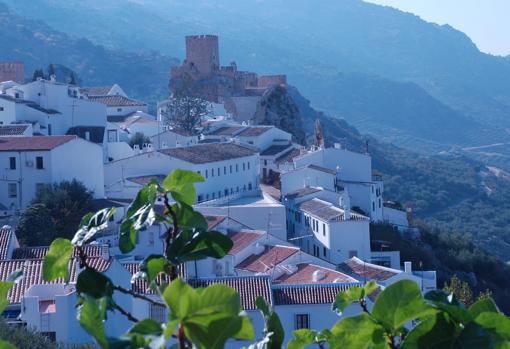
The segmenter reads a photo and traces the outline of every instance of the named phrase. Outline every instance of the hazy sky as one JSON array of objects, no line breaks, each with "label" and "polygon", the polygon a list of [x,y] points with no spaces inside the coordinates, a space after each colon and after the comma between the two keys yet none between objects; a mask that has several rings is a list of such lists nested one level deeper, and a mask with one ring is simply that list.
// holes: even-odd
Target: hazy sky
[{"label": "hazy sky", "polygon": [[510,55],[510,0],[366,0],[364,1],[395,7],[403,11],[414,13],[426,21],[433,22],[440,24],[448,24],[457,29],[467,34],[478,47],[481,51],[501,55]]}]

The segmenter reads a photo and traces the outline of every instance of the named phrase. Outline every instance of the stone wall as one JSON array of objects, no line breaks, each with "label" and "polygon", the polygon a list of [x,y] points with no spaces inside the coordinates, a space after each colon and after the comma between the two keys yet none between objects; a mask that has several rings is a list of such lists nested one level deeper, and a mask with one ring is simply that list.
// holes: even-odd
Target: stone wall
[{"label": "stone wall", "polygon": [[21,62],[0,62],[0,82],[7,81],[13,81],[21,84],[25,82],[24,71],[24,64]]}]

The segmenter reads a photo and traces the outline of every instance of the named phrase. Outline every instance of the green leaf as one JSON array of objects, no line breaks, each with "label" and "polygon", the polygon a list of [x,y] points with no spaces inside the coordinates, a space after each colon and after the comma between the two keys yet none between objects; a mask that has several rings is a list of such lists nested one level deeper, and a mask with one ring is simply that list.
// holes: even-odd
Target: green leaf
[{"label": "green leaf", "polygon": [[364,296],[366,297],[370,295],[376,291],[380,287],[374,280],[367,282],[363,287],[364,292]]},{"label": "green leaf", "polygon": [[70,240],[60,238],[56,238],[51,244],[48,252],[44,258],[43,263],[43,279],[46,281],[53,281],[59,278],[63,278],[65,282],[69,282],[69,262],[73,253],[73,246]]},{"label": "green leaf", "polygon": [[493,300],[489,298],[487,299],[483,299],[479,300],[473,304],[469,307],[468,312],[472,319],[474,319],[479,315],[485,312],[499,313],[500,312],[497,306]]},{"label": "green leaf", "polygon": [[190,206],[184,203],[172,205],[172,207],[176,213],[178,220],[180,228],[183,230],[189,229],[193,230],[204,230],[204,231],[208,229],[208,224],[205,218],[200,212],[196,211]]},{"label": "green leaf", "polygon": [[160,336],[163,332],[163,329],[161,324],[151,319],[145,319],[137,323],[129,330],[128,334],[137,334],[145,336],[146,335]]},{"label": "green leaf", "polygon": [[263,298],[259,296],[256,300],[256,304],[257,308],[261,311],[264,317],[264,321],[265,325],[264,330],[264,334],[266,337],[269,333],[273,333],[272,334],[267,344],[267,349],[278,349],[282,347],[284,339],[284,330],[280,320],[276,312],[273,311]]},{"label": "green leaf", "polygon": [[355,286],[349,288],[345,291],[338,293],[334,302],[332,306],[333,310],[339,313],[341,313],[350,305],[355,302],[357,302],[364,297],[364,289],[361,287]]},{"label": "green leaf", "polygon": [[0,349],[17,349],[14,345],[6,341],[0,340]]},{"label": "green leaf", "polygon": [[157,183],[152,181],[137,193],[135,200],[129,206],[125,217],[121,224],[119,240],[119,247],[122,253],[127,253],[133,250],[136,246],[136,236],[138,231],[145,229],[154,223],[156,216],[153,208],[156,200],[159,187]]},{"label": "green leaf", "polygon": [[177,265],[184,262],[203,259],[209,257],[219,259],[223,258],[233,246],[233,242],[229,237],[222,233],[214,231],[197,231],[183,230],[177,237],[168,247],[167,251],[167,255],[171,263]]},{"label": "green leaf", "polygon": [[438,309],[447,312],[451,317],[455,318],[458,322],[463,323],[467,323],[471,321],[471,317],[468,312],[464,304],[458,301],[458,299],[452,294],[444,293],[446,292],[439,290],[434,291],[430,291],[425,295],[425,299],[431,304]]},{"label": "green leaf", "polygon": [[495,343],[495,348],[510,348],[510,319],[504,315],[500,313],[490,312],[482,312],[475,318],[474,322],[479,325],[483,328],[490,333]]},{"label": "green leaf", "polygon": [[196,193],[194,183],[200,182],[204,182],[204,178],[196,172],[178,169],[175,169],[171,174],[167,176],[163,182],[164,189],[171,193],[173,198],[178,202],[184,203],[188,205],[192,205],[196,199]]},{"label": "green leaf", "polygon": [[8,294],[10,290],[14,285],[15,284],[19,282],[23,276],[23,271],[21,270],[16,270],[10,274],[6,281],[0,281],[0,315],[3,311],[9,304]]},{"label": "green leaf", "polygon": [[163,272],[167,272],[169,267],[170,267],[170,263],[166,259],[166,258],[161,255],[151,255],[144,260],[143,260],[140,266],[140,271],[144,272],[147,276],[148,283],[150,283],[156,279],[159,274]]},{"label": "green leaf", "polygon": [[316,332],[312,330],[308,329],[301,329],[293,331],[294,338],[287,344],[287,349],[302,349],[311,344],[315,342],[316,336]]},{"label": "green leaf", "polygon": [[422,297],[419,287],[415,282],[408,280],[401,280],[385,288],[377,298],[373,308],[372,315],[375,320],[383,325],[385,329],[391,332],[396,331],[406,323],[412,320],[435,314],[437,311],[425,303]]},{"label": "green leaf", "polygon": [[357,316],[344,318],[334,325],[329,343],[331,348],[349,348],[366,349],[374,347],[381,348],[385,348],[385,341],[384,328],[369,317],[369,314],[363,313]]},{"label": "green leaf", "polygon": [[85,295],[82,299],[82,303],[79,308],[78,313],[78,318],[81,325],[85,330],[88,333],[93,337],[102,348],[108,348],[108,344],[105,333],[104,324],[104,320],[106,316],[106,306],[107,302],[106,298],[95,299]]},{"label": "green leaf", "polygon": [[434,316],[428,318],[420,323],[413,329],[408,334],[405,339],[402,347],[403,349],[454,348],[452,345],[459,330],[454,322],[452,321],[447,313],[439,313]]},{"label": "green leaf", "polygon": [[106,208],[94,213],[89,213],[82,218],[80,225],[80,229],[76,233],[72,240],[72,244],[76,246],[81,246],[86,243],[93,239],[94,235],[107,228],[109,220],[113,216],[116,211],[116,208]]},{"label": "green leaf", "polygon": [[163,294],[163,298],[165,302],[171,310],[171,316],[175,319],[183,319],[187,316],[193,312],[194,308],[198,301],[198,295],[193,288],[181,279],[177,278],[178,279],[173,280],[170,284],[165,290]]},{"label": "green leaf", "polygon": [[239,340],[253,340],[255,337],[254,329],[250,319],[248,316],[240,316],[241,322],[241,327],[239,331],[233,337]]},{"label": "green leaf", "polygon": [[113,285],[110,279],[102,274],[98,272],[93,269],[87,267],[79,273],[76,285],[76,290],[78,294],[84,294],[97,299],[106,297],[109,298],[113,295]]}]

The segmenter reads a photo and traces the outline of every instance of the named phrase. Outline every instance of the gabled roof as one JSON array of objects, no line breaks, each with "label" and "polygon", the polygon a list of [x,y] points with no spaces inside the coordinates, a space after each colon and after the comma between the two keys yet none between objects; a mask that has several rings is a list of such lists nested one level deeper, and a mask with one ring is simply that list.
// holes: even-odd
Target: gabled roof
[{"label": "gabled roof", "polygon": [[164,154],[190,163],[201,164],[222,161],[250,156],[257,154],[255,150],[248,147],[232,143],[212,143],[210,144],[201,144],[188,147],[174,148],[163,149],[158,151]]},{"label": "gabled roof", "polygon": [[253,254],[240,263],[236,267],[237,269],[249,271],[257,273],[262,273],[267,271],[279,264],[283,262],[291,256],[299,252],[299,248],[295,247],[283,246],[278,245],[276,246],[264,246],[264,251],[259,254]]},{"label": "gabled roof", "polygon": [[[20,303],[25,293],[31,286],[41,284],[61,284],[65,282],[61,278],[53,282],[47,282],[42,279],[42,269],[43,259],[27,259],[25,260],[6,260],[0,261],[0,281],[7,280],[12,273],[19,270],[23,270],[23,276],[21,280],[12,287],[8,294],[9,303]],[[112,259],[107,260],[102,258],[88,258],[87,261],[88,265],[99,272],[104,272],[109,268],[112,262]],[[70,276],[70,282],[75,284],[77,277],[77,259],[72,259],[69,264]]]},{"label": "gabled roof", "polygon": [[136,114],[129,116],[120,123],[120,127],[123,128],[129,128],[131,125],[136,124],[157,124],[158,122],[157,120],[148,116],[142,115]]},{"label": "gabled roof", "polygon": [[277,285],[273,286],[273,300],[275,306],[288,305],[320,304],[330,304],[334,302],[338,293],[346,290],[353,285],[339,284],[338,285],[332,284],[326,284],[324,285],[294,285],[290,286],[282,285]]},{"label": "gabled roof", "polygon": [[[328,202],[315,198],[305,201],[299,204],[299,208],[303,211],[308,213],[324,221],[337,221],[344,220],[345,211],[343,209],[339,208]],[[354,212],[350,212],[350,220],[369,220],[369,218]]]},{"label": "gabled roof", "polygon": [[[290,274],[285,273],[273,282],[281,284],[314,284],[337,283],[357,283],[358,280],[350,276],[335,270],[312,264],[301,263],[297,265],[297,271]],[[317,280],[319,281],[314,281],[313,278],[315,272],[322,273],[323,277]]]},{"label": "gabled roof", "polygon": [[249,126],[243,130],[239,133],[238,132],[237,136],[242,137],[251,137],[258,136],[268,131],[273,128],[275,127],[273,126]]},{"label": "gabled roof", "polygon": [[[50,247],[44,246],[38,247],[21,247],[14,249],[12,259],[18,259],[22,260],[27,259],[43,259],[47,253]],[[106,258],[106,259],[110,258],[109,249],[108,245],[104,244],[90,244],[83,247],[86,255],[90,258],[99,257]],[[73,255],[75,257],[79,256],[77,251],[75,248]]]},{"label": "gabled roof", "polygon": [[66,135],[64,136],[42,136],[20,137],[4,137],[0,138],[0,151],[48,151],[53,149],[63,144],[73,140],[77,140],[77,136],[73,135]]},{"label": "gabled roof", "polygon": [[308,168],[323,172],[330,174],[336,175],[336,171],[334,170],[329,169],[324,167],[312,164],[311,164],[307,166]]},{"label": "gabled roof", "polygon": [[260,153],[261,156],[273,156],[283,152],[284,151],[288,149],[291,150],[292,145],[291,144],[288,144],[284,145],[273,145],[268,148]]},{"label": "gabled roof", "polygon": [[235,289],[240,295],[242,305],[244,310],[256,310],[256,299],[260,296],[266,300],[270,304],[272,304],[271,284],[268,276],[248,276],[246,277],[227,277],[219,278],[191,279],[187,281],[193,288],[202,287],[206,287],[215,284],[223,284]]},{"label": "gabled roof", "polygon": [[290,162],[296,157],[300,155],[300,150],[296,148],[294,148],[283,154],[274,160],[278,164]]},{"label": "gabled roof", "polygon": [[244,126],[230,126],[226,127],[222,127],[215,130],[209,133],[209,135],[224,136],[233,136],[237,134],[238,132],[244,128],[246,127]]},{"label": "gabled roof", "polygon": [[29,127],[29,125],[23,124],[11,124],[9,125],[0,125],[0,137],[9,136],[19,136],[24,134]]},{"label": "gabled roof", "polygon": [[338,269],[343,272],[357,277],[362,278],[367,281],[371,280],[380,281],[384,281],[402,272],[401,270],[393,269],[362,261],[362,260],[356,257],[353,257],[339,264]]},{"label": "gabled roof", "polygon": [[145,175],[143,176],[139,176],[127,178],[127,180],[128,180],[132,182],[143,186],[148,184],[153,179],[157,181],[158,183],[162,183],[162,181],[167,177],[164,175]]},{"label": "gabled roof", "polygon": [[143,102],[135,100],[119,95],[114,95],[110,96],[90,96],[87,98],[91,101],[103,104],[110,107],[114,107],[119,106],[117,107],[130,106],[146,106],[147,104]]},{"label": "gabled roof", "polygon": [[79,89],[80,93],[89,96],[103,96],[108,95],[108,94],[114,86],[105,86],[103,87],[83,87]]},{"label": "gabled roof", "polygon": [[238,253],[250,245],[255,241],[264,235],[260,233],[254,232],[241,231],[243,232],[236,232],[227,234],[233,242],[233,246],[229,252],[230,255],[234,255]]},{"label": "gabled roof", "polygon": [[297,198],[316,193],[322,191],[322,189],[313,187],[304,187],[288,193],[288,194],[284,196],[289,199],[293,199]]},{"label": "gabled roof", "polygon": [[7,259],[8,255],[8,251],[11,241],[12,240],[14,235],[14,231],[10,228],[1,228],[0,231],[0,260],[2,260]]}]

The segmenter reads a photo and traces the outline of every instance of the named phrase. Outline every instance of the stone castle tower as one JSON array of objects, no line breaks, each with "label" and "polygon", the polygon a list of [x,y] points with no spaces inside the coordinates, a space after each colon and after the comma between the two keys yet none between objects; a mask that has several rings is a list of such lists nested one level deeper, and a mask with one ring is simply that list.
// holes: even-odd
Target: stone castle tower
[{"label": "stone castle tower", "polygon": [[9,81],[13,81],[21,84],[25,82],[24,71],[24,65],[22,62],[12,61],[6,62],[0,62],[0,82]]},{"label": "stone castle tower", "polygon": [[208,76],[219,70],[220,66],[219,51],[218,36],[214,35],[195,35],[195,36],[186,36],[186,58],[185,63],[194,68],[203,75]]}]

